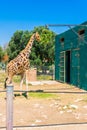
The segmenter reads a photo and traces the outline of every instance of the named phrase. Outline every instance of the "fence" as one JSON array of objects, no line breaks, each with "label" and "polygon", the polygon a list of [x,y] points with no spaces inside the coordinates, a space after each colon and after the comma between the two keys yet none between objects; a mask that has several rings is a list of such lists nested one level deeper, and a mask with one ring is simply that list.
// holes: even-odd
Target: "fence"
[{"label": "fence", "polygon": [[55,79],[55,66],[53,65],[49,66],[35,66],[33,67],[37,69],[37,79],[41,79],[46,80],[48,79],[53,80]]},{"label": "fence", "polygon": [[[31,73],[37,73],[32,75],[36,77],[28,76],[28,80],[37,80],[35,79],[40,80],[54,80],[55,78],[55,65],[50,65],[52,66],[31,66],[29,70],[31,72],[28,72],[25,74],[30,75],[27,73],[30,73],[31,76]],[[0,71],[5,72],[5,67],[2,67],[5,66],[3,63],[3,66],[1,66],[1,63],[0,65]],[[33,71],[32,72],[32,70],[33,70]],[[37,72],[34,72],[35,71]]]}]

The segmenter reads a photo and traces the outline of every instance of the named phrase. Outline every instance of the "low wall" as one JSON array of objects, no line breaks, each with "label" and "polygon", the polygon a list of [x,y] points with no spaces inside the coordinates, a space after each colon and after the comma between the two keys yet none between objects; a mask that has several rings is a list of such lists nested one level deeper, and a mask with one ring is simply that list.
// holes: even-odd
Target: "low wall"
[{"label": "low wall", "polygon": [[26,78],[27,82],[36,81],[37,81],[37,69],[36,68],[32,68],[26,71]]}]

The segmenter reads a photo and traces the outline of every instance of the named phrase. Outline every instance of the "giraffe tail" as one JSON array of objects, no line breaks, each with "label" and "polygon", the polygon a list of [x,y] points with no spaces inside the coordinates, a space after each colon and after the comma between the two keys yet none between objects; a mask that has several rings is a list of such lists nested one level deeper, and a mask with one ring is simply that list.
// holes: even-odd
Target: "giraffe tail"
[{"label": "giraffe tail", "polygon": [[4,85],[4,89],[6,89],[6,82],[8,78],[6,78],[5,81]]}]

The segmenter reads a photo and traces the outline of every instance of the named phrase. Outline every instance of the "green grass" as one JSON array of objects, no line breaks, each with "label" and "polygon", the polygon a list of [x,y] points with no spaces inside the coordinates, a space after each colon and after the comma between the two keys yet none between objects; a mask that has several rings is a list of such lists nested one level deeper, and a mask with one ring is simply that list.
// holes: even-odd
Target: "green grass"
[{"label": "green grass", "polygon": [[[0,72],[0,82],[4,83],[2,82],[4,82],[6,77],[6,73],[4,72]],[[18,83],[19,81],[20,83],[20,76],[17,76],[17,75],[13,77],[13,81]]]},{"label": "green grass", "polygon": [[[52,76],[50,75],[37,75],[37,80],[52,80]],[[6,77],[6,73],[3,71],[4,72],[0,71],[0,82],[4,83]],[[13,78],[13,82],[18,83],[20,83],[20,76],[19,75],[15,75]]]},{"label": "green grass", "polygon": [[52,76],[50,75],[38,75],[37,78],[37,80],[52,80]]},{"label": "green grass", "polygon": [[50,99],[53,98],[51,99],[55,98],[53,99],[58,98],[58,95],[56,94],[47,93],[37,92],[33,93],[35,92],[31,92],[30,94],[29,92],[29,96],[33,98],[46,99]]},{"label": "green grass", "polygon": [[15,75],[13,78],[13,82],[17,83],[21,83],[20,82],[21,79],[19,75]]},{"label": "green grass", "polygon": [[6,76],[5,72],[0,72],[0,81],[2,84],[5,80]]}]

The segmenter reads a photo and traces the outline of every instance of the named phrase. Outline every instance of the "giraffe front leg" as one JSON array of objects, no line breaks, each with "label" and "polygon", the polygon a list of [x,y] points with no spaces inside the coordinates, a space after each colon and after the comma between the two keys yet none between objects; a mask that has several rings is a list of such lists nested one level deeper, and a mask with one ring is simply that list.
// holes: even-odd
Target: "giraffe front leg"
[{"label": "giraffe front leg", "polygon": [[23,84],[25,74],[23,74],[25,73],[21,74],[21,78],[20,87],[20,95],[22,95],[22,91],[21,93]]},{"label": "giraffe front leg", "polygon": [[7,85],[12,84],[12,76],[8,76],[5,81],[5,89]]},{"label": "giraffe front leg", "polygon": [[26,95],[27,99],[28,97],[28,92],[29,88],[28,87],[28,82],[26,78],[26,92],[27,90]]},{"label": "giraffe front leg", "polygon": [[[26,74],[25,72],[26,76],[25,74],[26,78],[26,92],[27,90],[26,95],[27,99],[29,96],[29,77],[28,79],[29,74],[29,70],[26,70]],[[29,67],[28,66],[28,68],[29,68]]]}]

